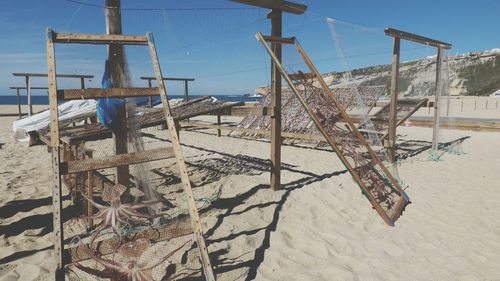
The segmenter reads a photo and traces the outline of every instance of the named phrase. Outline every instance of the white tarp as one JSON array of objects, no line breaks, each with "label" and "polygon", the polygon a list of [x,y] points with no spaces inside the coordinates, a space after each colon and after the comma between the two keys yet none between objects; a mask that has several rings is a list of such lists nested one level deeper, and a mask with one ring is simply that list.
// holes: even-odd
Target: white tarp
[{"label": "white tarp", "polygon": [[[12,127],[14,133],[14,137],[17,141],[24,142],[29,142],[29,137],[28,132],[39,130],[48,127],[50,123],[50,110],[45,111],[19,120],[14,121]],[[60,104],[58,107],[59,121],[63,121],[85,115],[96,111],[96,100],[73,100]]]}]

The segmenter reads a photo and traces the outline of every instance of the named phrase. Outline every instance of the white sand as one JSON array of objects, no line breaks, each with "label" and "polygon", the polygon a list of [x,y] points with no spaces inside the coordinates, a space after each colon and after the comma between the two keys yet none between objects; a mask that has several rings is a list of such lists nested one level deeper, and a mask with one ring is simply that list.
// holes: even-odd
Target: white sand
[{"label": "white sand", "polygon": [[[211,168],[211,161],[196,162],[201,159],[218,159],[223,163],[229,163],[229,175],[194,191],[197,197],[213,193],[222,185],[222,196],[203,221],[213,262],[218,268],[218,280],[440,280],[500,280],[500,152],[498,148],[500,133],[446,131],[441,135],[448,140],[470,135],[463,145],[464,155],[445,154],[440,162],[428,161],[428,150],[403,160],[399,168],[400,175],[409,185],[407,191],[412,202],[394,227],[386,226],[361,193],[333,152],[288,146],[283,146],[283,163],[288,164],[282,173],[283,190],[275,192],[268,189],[269,173],[259,170],[258,159],[263,161],[269,157],[269,142],[251,141],[228,137],[217,138],[212,130],[206,130],[209,134],[181,131],[181,139],[188,162],[202,164]],[[0,265],[0,280],[52,280],[51,250],[36,251],[51,246],[52,234],[43,232],[46,223],[51,223],[50,156],[44,146],[27,148],[24,144],[14,143],[9,132],[13,118],[0,118],[0,143],[7,143],[0,151],[0,230],[0,260],[16,266]],[[431,140],[431,129],[408,127],[398,129],[402,140]],[[151,129],[147,131],[163,139],[167,132]],[[158,145],[161,140],[146,138],[149,146]],[[18,208],[4,207],[13,202],[21,202]],[[254,157],[243,161],[238,155]]]}]

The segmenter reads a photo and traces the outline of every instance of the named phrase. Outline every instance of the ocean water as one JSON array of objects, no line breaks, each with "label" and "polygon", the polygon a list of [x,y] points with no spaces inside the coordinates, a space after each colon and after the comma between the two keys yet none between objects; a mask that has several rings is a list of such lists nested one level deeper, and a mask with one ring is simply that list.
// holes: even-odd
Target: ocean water
[{"label": "ocean water", "polygon": [[[240,95],[211,95],[219,100],[230,102],[256,102],[260,100],[260,97],[251,97]],[[17,105],[17,96],[13,95],[0,95],[0,105]],[[48,105],[48,96],[44,95],[32,95],[32,104],[37,105]],[[148,98],[138,98],[138,103],[139,105],[147,103]],[[25,95],[21,95],[20,98],[21,104],[27,104],[27,98]],[[185,97],[182,95],[172,95],[168,97],[174,99],[178,99]],[[155,105],[160,102],[160,97],[155,97],[153,101]],[[200,97],[195,95],[190,95],[189,99],[194,99]]]}]

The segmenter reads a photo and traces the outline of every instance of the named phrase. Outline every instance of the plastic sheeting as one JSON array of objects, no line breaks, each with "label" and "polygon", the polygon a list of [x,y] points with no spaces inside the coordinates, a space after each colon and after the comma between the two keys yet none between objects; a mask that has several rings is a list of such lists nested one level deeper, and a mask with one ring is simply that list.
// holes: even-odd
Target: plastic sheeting
[{"label": "plastic sheeting", "polygon": [[[28,132],[40,130],[48,127],[50,123],[50,109],[42,112],[13,122],[12,129],[14,133],[14,137],[17,141],[24,142],[28,142],[30,139]],[[61,104],[58,106],[59,122],[82,116],[96,111],[96,100],[73,100]]]}]

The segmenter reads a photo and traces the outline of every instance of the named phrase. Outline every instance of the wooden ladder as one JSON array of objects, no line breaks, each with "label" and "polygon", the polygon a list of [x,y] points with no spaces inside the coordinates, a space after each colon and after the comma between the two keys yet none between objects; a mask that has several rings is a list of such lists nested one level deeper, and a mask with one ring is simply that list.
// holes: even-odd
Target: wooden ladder
[{"label": "wooden ladder", "polygon": [[[57,263],[56,280],[65,280],[64,235],[62,218],[62,185],[61,176],[66,174],[141,163],[175,157],[180,173],[183,187],[186,194],[192,231],[188,234],[194,234],[198,247],[204,274],[206,279],[211,281],[215,279],[204,238],[199,215],[196,205],[183,154],[169,104],[167,93],[162,74],[152,33],[144,35],[108,35],[92,34],[58,33],[49,28],[47,32],[47,52],[50,116],[50,126],[53,178],[53,231],[55,238],[54,247]],[[89,99],[108,97],[129,97],[160,95],[168,128],[171,138],[172,147],[125,154],[121,154],[106,158],[98,158],[63,162],[61,158],[61,144],[59,132],[58,113],[58,100]],[[99,89],[95,88],[72,90],[57,90],[56,71],[55,44],[59,43],[78,44],[99,44],[144,45],[149,47],[151,57],[158,86],[157,88],[121,88]]]},{"label": "wooden ladder", "polygon": [[[300,102],[317,128],[336,153],[374,208],[386,223],[392,226],[409,203],[409,199],[398,182],[385,166],[356,127],[343,106],[329,87],[302,47],[295,38],[278,38],[267,36],[257,33],[256,37],[263,45],[281,75]],[[281,62],[276,56],[268,42],[293,45],[303,60],[307,68],[302,71],[293,70],[287,71]],[[303,86],[314,87],[324,100],[320,106],[313,107],[297,87],[297,81],[304,81],[308,79],[316,79],[316,86],[311,83]],[[342,125],[335,125],[341,121]]]}]

